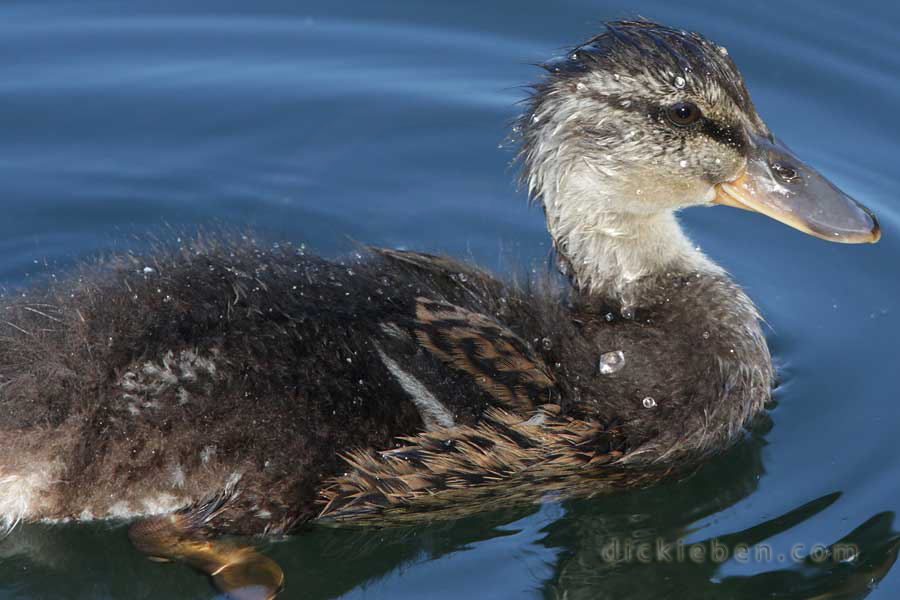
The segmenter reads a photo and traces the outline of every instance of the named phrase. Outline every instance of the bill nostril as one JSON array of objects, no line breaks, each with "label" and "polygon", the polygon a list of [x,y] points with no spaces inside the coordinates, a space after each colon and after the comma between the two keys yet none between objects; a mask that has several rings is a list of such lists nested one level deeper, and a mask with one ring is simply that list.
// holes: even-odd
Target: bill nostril
[{"label": "bill nostril", "polygon": [[780,181],[787,184],[796,183],[799,178],[799,173],[793,166],[788,163],[776,160],[770,162],[772,171]]}]

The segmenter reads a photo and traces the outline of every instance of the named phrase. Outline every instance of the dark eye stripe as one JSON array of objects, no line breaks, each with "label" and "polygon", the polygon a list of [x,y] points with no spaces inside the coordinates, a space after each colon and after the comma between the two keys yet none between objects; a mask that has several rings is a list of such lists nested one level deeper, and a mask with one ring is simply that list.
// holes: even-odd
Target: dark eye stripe
[{"label": "dark eye stripe", "polygon": [[748,146],[749,142],[743,128],[737,126],[725,125],[708,118],[704,117],[699,120],[699,131],[710,138],[722,144],[730,146],[740,153],[744,153]]},{"label": "dark eye stripe", "polygon": [[[707,117],[700,117],[697,122],[688,127],[693,130],[699,132],[720,143],[731,146],[740,153],[745,153],[750,142],[741,127],[721,124]],[[615,106],[619,110],[637,113],[644,113],[655,119],[665,123],[667,118],[665,114],[667,107],[661,107],[642,99],[636,99],[627,95],[619,95],[594,93],[590,96],[599,102]]]}]

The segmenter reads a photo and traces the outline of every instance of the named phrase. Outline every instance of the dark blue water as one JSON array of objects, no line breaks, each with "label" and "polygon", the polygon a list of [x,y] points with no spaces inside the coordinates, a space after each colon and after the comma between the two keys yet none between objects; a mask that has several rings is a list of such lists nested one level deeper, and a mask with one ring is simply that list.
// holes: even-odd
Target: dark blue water
[{"label": "dark blue water", "polygon": [[[764,312],[782,381],[769,416],[748,439],[689,479],[626,495],[512,509],[424,527],[360,531],[322,528],[267,549],[286,569],[288,598],[739,598],[900,597],[900,575],[895,568],[900,500],[897,391],[900,278],[900,204],[897,199],[900,146],[900,8],[882,2],[585,2],[369,2],[84,2],[4,2],[0,15],[0,283],[12,289],[104,252],[145,247],[155,238],[170,240],[204,229],[248,230],[264,240],[290,240],[332,257],[352,248],[353,240],[471,258],[501,273],[546,260],[549,246],[541,215],[513,185],[512,149],[500,147],[538,62],[594,33],[603,19],[640,15],[698,31],[727,46],[744,73],[759,111],[776,134],[879,216],[885,233],[879,245],[851,247],[821,242],[758,216],[722,208],[688,210],[683,220],[696,241],[740,280]],[[209,581],[183,567],[150,563],[131,549],[121,526],[28,526],[0,542],[0,598],[213,598]],[[771,547],[772,557],[758,560],[610,562],[602,554],[610,540],[657,540],[696,542],[715,540]],[[843,541],[857,545],[860,555],[838,564],[790,560],[791,549]]]}]

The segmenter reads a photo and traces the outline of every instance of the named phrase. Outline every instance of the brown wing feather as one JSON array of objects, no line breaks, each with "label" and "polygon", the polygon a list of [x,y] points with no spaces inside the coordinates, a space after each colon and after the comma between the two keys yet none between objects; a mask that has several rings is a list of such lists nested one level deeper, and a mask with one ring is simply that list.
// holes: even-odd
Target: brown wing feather
[{"label": "brown wing feather", "polygon": [[650,472],[638,478],[615,465],[627,450],[625,439],[617,426],[559,416],[558,405],[544,405],[528,420],[500,409],[491,409],[480,424],[424,433],[402,439],[407,445],[390,451],[356,450],[344,456],[351,468],[349,472],[328,482],[321,492],[322,509],[319,518],[366,520],[366,515],[376,515],[387,509],[399,509],[400,520],[427,508],[430,514],[439,514],[442,506],[452,514],[461,514],[480,506],[501,488],[503,500],[533,498],[543,493],[583,494],[626,485],[638,485],[662,474]]},{"label": "brown wing feather", "polygon": [[416,299],[415,334],[420,344],[445,363],[471,375],[478,386],[497,399],[499,405],[522,415],[529,415],[536,404],[550,402],[555,381],[548,368],[523,340],[493,318],[455,305],[420,297]]},{"label": "brown wing feather", "polygon": [[396,261],[427,271],[435,273],[466,273],[481,272],[472,267],[446,257],[417,252],[405,251],[387,248],[379,248],[373,247],[369,249],[376,254],[390,260]]},{"label": "brown wing feather", "polygon": [[378,248],[372,248],[374,252],[391,262],[412,268],[430,277],[433,284],[438,279],[447,285],[435,288],[438,296],[447,295],[440,300],[422,297],[416,298],[415,332],[418,342],[447,365],[471,375],[478,386],[495,398],[498,405],[521,414],[530,414],[536,405],[555,401],[551,394],[555,384],[552,374],[543,362],[521,338],[491,316],[453,303],[452,298],[466,298],[468,293],[476,291],[479,298],[497,296],[503,286],[487,274],[472,266],[444,257],[421,253]]}]

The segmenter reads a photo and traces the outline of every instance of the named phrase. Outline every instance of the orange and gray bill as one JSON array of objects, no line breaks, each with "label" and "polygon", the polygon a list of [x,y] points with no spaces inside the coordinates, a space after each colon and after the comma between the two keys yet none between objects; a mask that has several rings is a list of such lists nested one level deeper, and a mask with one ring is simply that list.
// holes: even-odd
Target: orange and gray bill
[{"label": "orange and gray bill", "polygon": [[839,189],[814,169],[801,161],[780,140],[757,136],[752,139],[754,147],[743,171],[736,179],[718,184],[713,202],[760,213],[806,233],[829,241],[845,243],[874,243],[880,239],[880,227],[876,218],[869,210]]}]

